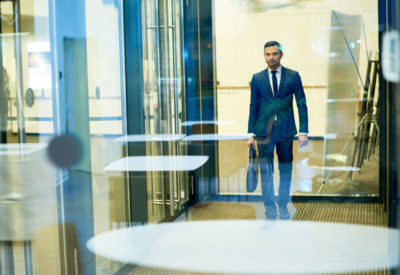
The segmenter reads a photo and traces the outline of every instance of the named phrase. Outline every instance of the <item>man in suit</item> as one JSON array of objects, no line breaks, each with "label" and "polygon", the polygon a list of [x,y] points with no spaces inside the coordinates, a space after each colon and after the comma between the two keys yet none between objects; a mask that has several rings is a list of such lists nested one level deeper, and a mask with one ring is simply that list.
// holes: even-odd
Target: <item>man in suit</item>
[{"label": "man in suit", "polygon": [[269,41],[264,46],[264,57],[268,67],[264,70],[258,73],[254,74],[251,83],[251,93],[250,112],[248,126],[248,132],[255,135],[248,139],[248,146],[256,146],[259,154],[263,201],[265,206],[267,219],[276,219],[277,215],[277,210],[274,197],[273,174],[273,160],[275,147],[278,158],[280,178],[279,191],[279,195],[277,203],[281,219],[291,219],[286,205],[290,202],[290,188],[292,173],[293,149],[293,139],[297,132],[294,118],[293,103],[293,94],[295,96],[299,114],[299,122],[300,126],[298,138],[299,148],[308,144],[308,118],[306,100],[299,72],[283,67],[280,62],[283,55],[282,47],[277,41]]}]

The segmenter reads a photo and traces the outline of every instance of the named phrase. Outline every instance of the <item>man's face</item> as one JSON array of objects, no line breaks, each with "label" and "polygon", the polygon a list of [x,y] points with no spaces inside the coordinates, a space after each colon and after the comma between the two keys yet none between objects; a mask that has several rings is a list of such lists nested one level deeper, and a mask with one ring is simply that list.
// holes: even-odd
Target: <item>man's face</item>
[{"label": "man's face", "polygon": [[264,49],[264,57],[267,64],[270,69],[273,70],[277,69],[280,65],[280,61],[283,55],[280,51],[278,47],[279,46],[272,46]]}]

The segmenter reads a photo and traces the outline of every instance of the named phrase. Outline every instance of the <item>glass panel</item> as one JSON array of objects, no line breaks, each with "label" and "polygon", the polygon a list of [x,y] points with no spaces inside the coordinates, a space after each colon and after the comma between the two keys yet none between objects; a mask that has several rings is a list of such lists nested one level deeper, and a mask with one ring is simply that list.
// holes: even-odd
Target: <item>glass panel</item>
[{"label": "glass panel", "polygon": [[[388,82],[381,76],[380,55],[393,57],[380,46],[380,32],[390,28],[390,48],[395,53],[398,36],[393,28],[399,13],[396,1],[358,0],[313,1],[239,0],[0,0],[0,250],[0,274],[278,274],[316,274],[389,273],[398,268],[400,230],[389,227],[398,226],[396,173],[397,157],[396,115],[400,104],[397,84]],[[396,70],[396,58],[389,60],[390,68]]]},{"label": "glass panel", "polygon": [[[108,260],[98,257],[86,249],[86,241],[95,235],[114,228],[127,227],[129,214],[126,201],[125,176],[124,172],[106,172],[106,166],[124,156],[124,147],[114,139],[125,134],[125,105],[121,48],[121,3],[95,0],[61,2],[50,0],[26,0],[20,1],[0,1],[1,16],[0,57],[2,68],[0,76],[1,90],[0,103],[1,133],[0,160],[2,169],[0,182],[1,252],[1,274],[73,274],[94,274],[97,270],[110,271],[118,268],[119,264],[110,265]],[[2,200],[8,197],[12,202]]]},{"label": "glass panel", "polygon": [[[0,76],[0,128],[1,132],[0,143],[0,215],[0,274],[31,274],[34,270],[32,264],[40,256],[41,248],[46,245],[44,240],[40,235],[48,228],[54,228],[61,218],[58,208],[58,191],[57,187],[60,183],[60,175],[47,155],[48,144],[55,130],[54,123],[57,117],[54,111],[56,104],[52,89],[53,85],[51,65],[52,59],[49,20],[49,1],[0,1],[0,61],[1,65]],[[58,248],[59,244],[55,242],[53,247]],[[44,241],[40,243],[34,242],[40,239]]]},{"label": "glass panel", "polygon": [[[182,19],[183,21],[182,8],[182,0],[171,0],[173,13],[172,18],[172,25],[174,26],[172,38],[174,53],[174,86],[175,118],[176,122],[175,126],[176,132],[183,133],[184,128],[182,127],[183,113],[183,106],[185,101],[184,78],[183,41],[181,38],[183,35]],[[179,202],[178,206],[179,208],[189,200],[189,184],[188,173],[184,172],[180,172],[178,175],[176,188]],[[184,144],[180,144],[177,148],[177,155],[187,155],[187,148]]]},{"label": "glass panel", "polygon": [[[182,35],[181,24],[177,25],[176,21],[182,20],[180,14],[181,6],[180,1],[151,0],[142,2],[143,15],[143,55],[144,87],[145,85],[144,95],[146,135],[150,137],[157,135],[157,139],[163,141],[146,143],[146,152],[147,156],[163,155],[172,156],[185,154],[183,146],[177,143],[181,137],[179,113],[182,113],[183,99],[182,79],[183,73],[181,46],[175,37]],[[147,172],[148,184],[148,194],[149,218],[150,222],[155,222],[174,214],[170,209],[171,201],[170,193],[173,193],[174,210],[180,210],[182,204],[188,200],[188,183],[181,184],[182,179],[188,178],[185,173],[179,172],[167,173]]]},{"label": "glass panel", "polygon": [[[126,227],[129,222],[129,205],[126,199],[127,183],[125,172],[106,172],[104,167],[120,159],[126,155],[124,144],[115,139],[125,134],[126,122],[125,113],[125,90],[123,82],[122,35],[121,29],[122,1],[107,2],[107,1],[86,0],[84,17],[86,26],[87,78],[87,89],[90,144],[90,166],[93,203],[93,217],[94,235],[113,229]],[[107,260],[101,257],[96,257],[96,269],[105,272],[110,272],[118,268],[119,264],[112,264]]]},{"label": "glass panel", "polygon": [[[328,137],[324,144],[324,165],[326,169],[323,174],[323,184],[317,192],[322,193],[366,194],[378,196],[379,192],[378,151],[373,154],[373,147],[378,146],[376,138],[377,133],[371,127],[376,121],[374,116],[369,116],[372,112],[373,103],[376,87],[376,82],[370,86],[366,86],[366,94],[363,93],[365,78],[361,79],[360,69],[367,71],[367,66],[359,67],[360,53],[360,44],[356,41],[361,41],[362,27],[361,16],[347,15],[332,11],[332,23],[328,83],[327,129]],[[365,159],[364,154],[368,155],[364,167],[368,172],[368,176],[360,175],[360,168]],[[368,64],[376,66],[368,60],[362,64]],[[370,103],[368,96],[369,90],[372,97]],[[370,106],[370,112],[365,110],[366,106]],[[343,189],[344,184],[352,189]],[[338,183],[342,183],[340,189]],[[375,68],[374,73],[378,73]]]}]

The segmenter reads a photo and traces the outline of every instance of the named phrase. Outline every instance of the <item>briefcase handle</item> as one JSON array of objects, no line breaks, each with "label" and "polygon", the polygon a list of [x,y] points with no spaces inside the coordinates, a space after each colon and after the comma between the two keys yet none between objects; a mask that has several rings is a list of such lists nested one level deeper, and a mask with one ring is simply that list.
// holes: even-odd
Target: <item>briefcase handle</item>
[{"label": "briefcase handle", "polygon": [[254,147],[252,146],[250,146],[249,154],[249,158],[257,158],[258,156],[258,151],[257,140],[255,139],[254,143]]}]

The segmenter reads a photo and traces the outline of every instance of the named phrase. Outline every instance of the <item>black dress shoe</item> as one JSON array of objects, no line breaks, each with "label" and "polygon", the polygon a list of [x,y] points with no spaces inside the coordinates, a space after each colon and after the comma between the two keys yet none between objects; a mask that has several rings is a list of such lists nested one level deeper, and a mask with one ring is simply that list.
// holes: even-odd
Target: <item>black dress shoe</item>
[{"label": "black dress shoe", "polygon": [[280,218],[283,220],[289,220],[291,217],[286,205],[280,205],[279,208]]}]

